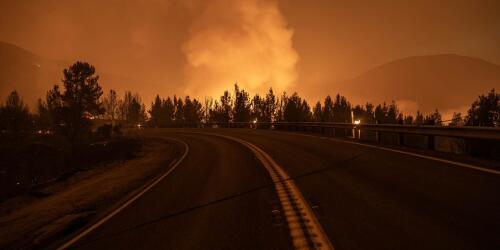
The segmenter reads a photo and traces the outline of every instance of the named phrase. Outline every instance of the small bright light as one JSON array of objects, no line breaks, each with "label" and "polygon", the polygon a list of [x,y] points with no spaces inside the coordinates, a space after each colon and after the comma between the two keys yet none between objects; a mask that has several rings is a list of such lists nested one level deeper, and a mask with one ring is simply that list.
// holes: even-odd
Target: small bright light
[{"label": "small bright light", "polygon": [[355,124],[357,125],[360,124],[360,120],[355,120],[354,123]]},{"label": "small bright light", "polygon": [[257,123],[257,119],[256,118],[253,122],[255,125]]},{"label": "small bright light", "polygon": [[137,127],[140,128],[143,126],[141,124],[137,124]]}]

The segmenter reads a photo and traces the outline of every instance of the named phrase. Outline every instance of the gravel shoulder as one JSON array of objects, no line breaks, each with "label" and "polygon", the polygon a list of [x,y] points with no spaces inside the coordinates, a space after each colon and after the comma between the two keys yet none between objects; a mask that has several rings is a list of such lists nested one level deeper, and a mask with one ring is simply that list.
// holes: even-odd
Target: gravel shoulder
[{"label": "gravel shoulder", "polygon": [[37,195],[24,195],[7,200],[0,204],[0,249],[29,249],[45,247],[62,238],[80,229],[89,223],[106,213],[109,209],[123,201],[126,197],[152,179],[168,169],[171,162],[182,153],[183,147],[166,140],[149,138],[144,140],[143,146],[133,159],[122,161],[117,161],[101,165],[92,169],[79,172],[67,179],[53,184],[40,190]]}]

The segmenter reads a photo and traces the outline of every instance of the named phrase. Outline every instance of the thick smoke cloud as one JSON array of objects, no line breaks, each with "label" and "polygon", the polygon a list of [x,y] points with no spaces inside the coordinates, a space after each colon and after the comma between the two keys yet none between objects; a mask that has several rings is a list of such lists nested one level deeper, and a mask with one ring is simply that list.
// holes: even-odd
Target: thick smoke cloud
[{"label": "thick smoke cloud", "polygon": [[296,81],[297,76],[296,67],[298,56],[292,45],[293,30],[287,24],[276,2],[255,0],[245,1],[232,1],[216,0],[205,6],[191,27],[190,36],[183,48],[187,60],[185,92],[195,96],[206,95],[218,96],[224,89],[230,89],[235,82],[252,93],[263,92],[272,86],[275,90],[280,91],[287,89]]}]

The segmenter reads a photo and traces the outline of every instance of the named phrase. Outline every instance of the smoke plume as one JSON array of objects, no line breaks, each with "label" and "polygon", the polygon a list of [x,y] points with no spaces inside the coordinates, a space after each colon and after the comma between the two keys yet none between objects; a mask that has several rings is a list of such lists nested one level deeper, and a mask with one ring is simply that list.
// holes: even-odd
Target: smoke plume
[{"label": "smoke plume", "polygon": [[233,1],[215,0],[204,6],[194,23],[190,31],[190,35],[183,47],[187,62],[185,92],[195,96],[211,95],[216,96],[220,95],[223,90],[230,89],[235,82],[243,88],[253,93],[262,93],[272,86],[276,91],[283,91],[292,85],[297,78],[296,65],[299,56],[292,45],[293,30],[289,27],[280,11],[276,2],[266,2],[258,0],[242,1]]}]

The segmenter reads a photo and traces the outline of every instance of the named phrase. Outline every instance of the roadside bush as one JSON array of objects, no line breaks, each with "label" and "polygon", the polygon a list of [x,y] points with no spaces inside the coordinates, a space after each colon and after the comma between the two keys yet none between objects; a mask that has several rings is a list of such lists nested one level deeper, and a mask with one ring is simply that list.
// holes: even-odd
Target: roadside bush
[{"label": "roadside bush", "polygon": [[68,164],[71,157],[71,153],[65,142],[58,137],[44,136],[39,136],[28,138],[17,138],[18,140],[14,142],[9,138],[1,138],[0,155],[0,200],[1,200],[19,192],[27,191],[33,186],[52,180],[69,171]]},{"label": "roadside bush", "polygon": [[122,126],[119,124],[118,124],[114,126],[113,129],[113,134],[116,136],[122,136]]},{"label": "roadside bush", "polygon": [[75,147],[73,151],[73,161],[77,164],[81,166],[89,165],[94,164],[105,161],[110,161],[120,159],[127,159],[133,157],[135,151],[137,151],[142,145],[141,141],[137,139],[127,138],[120,137],[122,138],[116,138],[109,140],[93,143],[80,145]]},{"label": "roadside bush", "polygon": [[134,152],[138,151],[142,146],[142,142],[137,139],[122,137],[116,137],[116,138],[94,143],[82,143],[72,146],[63,136],[51,135],[32,135],[23,137],[10,135],[8,136],[0,136],[0,201],[24,192],[29,192],[46,183],[65,178],[82,169],[96,167],[98,163],[111,161],[128,159],[134,156]]},{"label": "roadside bush", "polygon": [[98,127],[96,130],[95,135],[100,139],[110,139],[111,137],[113,128],[111,124],[103,124],[103,125]]}]

